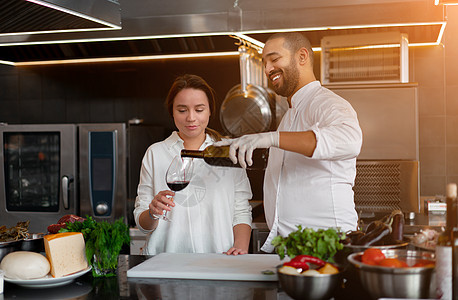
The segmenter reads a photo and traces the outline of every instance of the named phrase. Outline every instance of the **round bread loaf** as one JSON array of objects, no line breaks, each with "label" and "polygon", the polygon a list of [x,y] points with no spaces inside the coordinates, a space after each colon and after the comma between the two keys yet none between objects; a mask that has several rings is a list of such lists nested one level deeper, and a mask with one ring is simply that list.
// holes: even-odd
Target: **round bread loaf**
[{"label": "round bread loaf", "polygon": [[40,278],[45,276],[49,273],[50,269],[50,264],[46,257],[41,254],[35,252],[23,251],[16,251],[8,254],[3,258],[1,262],[0,267],[5,273],[5,277],[12,279],[19,279],[23,280]]}]

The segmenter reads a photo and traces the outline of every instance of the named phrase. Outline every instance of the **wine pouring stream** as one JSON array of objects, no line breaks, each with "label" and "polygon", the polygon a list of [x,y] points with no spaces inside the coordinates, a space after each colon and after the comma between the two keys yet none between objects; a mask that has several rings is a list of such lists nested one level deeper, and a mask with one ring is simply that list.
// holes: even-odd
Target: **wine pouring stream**
[{"label": "wine pouring stream", "polygon": [[[166,176],[166,182],[168,186],[172,191],[177,192],[181,191],[188,186],[193,175],[193,163],[192,158],[183,158],[179,155],[176,155],[172,161],[167,171]],[[161,218],[166,221],[172,221],[167,215],[166,209],[161,216],[156,216]]]}]

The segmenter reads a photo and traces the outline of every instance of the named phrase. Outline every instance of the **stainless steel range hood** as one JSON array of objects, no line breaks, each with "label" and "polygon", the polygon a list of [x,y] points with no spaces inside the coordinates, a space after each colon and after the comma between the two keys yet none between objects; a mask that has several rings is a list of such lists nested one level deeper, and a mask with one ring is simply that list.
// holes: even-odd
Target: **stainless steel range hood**
[{"label": "stainless steel range hood", "polygon": [[319,47],[322,36],[330,35],[395,31],[408,34],[410,43],[434,43],[438,41],[445,23],[443,6],[435,6],[432,0],[329,0],[290,0],[286,2],[270,0],[183,0],[166,1],[154,0],[120,0],[122,11],[122,29],[102,32],[82,32],[5,36],[0,36],[0,60],[15,62],[79,59],[109,57],[108,58],[189,53],[237,51],[237,46],[229,35],[235,33],[242,33],[263,43],[272,32],[285,31],[302,31],[308,36],[314,47]]},{"label": "stainless steel range hood", "polygon": [[41,34],[53,32],[87,31],[92,30],[117,29],[121,29],[121,19],[119,3],[115,0],[79,0],[75,1],[67,0],[2,0],[0,3],[0,36],[22,35]]}]

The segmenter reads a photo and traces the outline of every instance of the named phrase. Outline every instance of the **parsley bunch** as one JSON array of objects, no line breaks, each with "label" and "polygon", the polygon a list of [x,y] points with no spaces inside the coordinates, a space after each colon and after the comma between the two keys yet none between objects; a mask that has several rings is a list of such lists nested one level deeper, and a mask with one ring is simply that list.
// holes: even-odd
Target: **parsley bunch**
[{"label": "parsley bunch", "polygon": [[123,218],[118,219],[113,223],[109,223],[105,221],[97,222],[91,217],[88,217],[82,222],[67,223],[67,229],[62,229],[58,232],[79,232],[83,233],[86,246],[86,257],[88,261],[93,267],[92,272],[94,277],[109,276],[115,276],[115,274],[106,274],[98,272],[98,270],[111,270],[116,269],[118,262],[118,256],[124,244],[129,244],[130,239],[128,226],[123,222]]},{"label": "parsley bunch", "polygon": [[272,241],[272,245],[274,245],[279,256],[282,260],[287,254],[292,260],[295,256],[304,254],[314,256],[326,261],[334,262],[334,256],[337,252],[339,250],[343,249],[343,244],[340,242],[345,239],[345,234],[333,228],[326,229],[319,229],[316,231],[310,228],[304,228],[303,230],[301,225],[297,225],[298,230],[290,233],[287,237],[277,236]]}]

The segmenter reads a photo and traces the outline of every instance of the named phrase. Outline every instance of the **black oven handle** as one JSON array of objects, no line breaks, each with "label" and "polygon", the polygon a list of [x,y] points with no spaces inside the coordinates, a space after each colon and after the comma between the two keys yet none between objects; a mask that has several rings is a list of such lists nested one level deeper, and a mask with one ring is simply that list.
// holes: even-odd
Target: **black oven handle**
[{"label": "black oven handle", "polygon": [[73,176],[69,176],[65,175],[62,178],[61,183],[62,193],[62,197],[64,209],[69,209],[69,204],[70,190],[69,186],[72,181],[73,183]]}]

